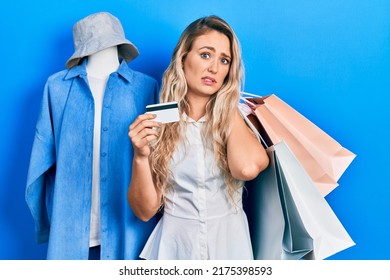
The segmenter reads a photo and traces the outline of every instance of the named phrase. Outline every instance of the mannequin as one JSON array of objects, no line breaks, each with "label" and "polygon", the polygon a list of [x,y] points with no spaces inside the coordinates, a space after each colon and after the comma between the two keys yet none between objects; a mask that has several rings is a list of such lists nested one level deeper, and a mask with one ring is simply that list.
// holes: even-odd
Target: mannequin
[{"label": "mannequin", "polygon": [[[86,65],[87,77],[91,92],[94,98],[94,130],[93,153],[92,187],[92,202],[91,211],[90,234],[90,247],[92,248],[100,245],[100,142],[101,124],[102,108],[104,93],[109,76],[118,69],[119,65],[118,51],[117,46],[113,46],[88,56]],[[96,254],[96,258],[99,254],[99,248],[95,248]]]},{"label": "mannequin", "polygon": [[119,66],[118,51],[117,46],[113,46],[105,49],[93,54],[88,56],[88,59],[86,67],[87,72],[88,76],[92,76],[98,78],[107,79],[109,75],[117,70]]},{"label": "mannequin", "polygon": [[26,201],[35,222],[34,234],[38,243],[48,243],[47,259],[64,260],[76,260],[99,259],[105,260],[138,259],[141,251],[156,222],[155,218],[146,223],[136,218],[128,205],[126,195],[132,172],[132,164],[133,148],[127,136],[129,126],[140,112],[144,111],[146,105],[158,102],[158,84],[155,79],[130,68],[128,63],[138,56],[138,50],[125,36],[122,26],[117,18],[106,12],[100,12],[83,18],[74,25],[73,32],[75,51],[65,64],[67,68],[51,75],[47,80],[43,92],[41,108],[37,122],[26,186]]}]

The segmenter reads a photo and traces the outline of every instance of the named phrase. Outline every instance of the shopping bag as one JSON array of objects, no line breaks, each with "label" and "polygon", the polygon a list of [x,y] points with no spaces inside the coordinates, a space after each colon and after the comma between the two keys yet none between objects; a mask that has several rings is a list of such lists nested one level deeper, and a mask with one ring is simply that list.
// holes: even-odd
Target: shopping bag
[{"label": "shopping bag", "polygon": [[253,180],[246,183],[247,191],[245,209],[247,213],[253,249],[254,258],[271,260],[280,259],[284,260],[293,259],[323,259],[350,247],[355,244],[323,196],[317,188],[311,178],[288,146],[283,140],[271,146],[267,143],[249,118],[246,109],[241,107],[241,112],[245,120],[265,147],[270,160],[269,166]]},{"label": "shopping bag", "polygon": [[324,197],[339,185],[337,182],[356,156],[356,155],[342,146],[334,139],[305,117],[274,94],[263,97],[243,92],[243,96],[249,96],[246,100],[251,104],[255,115],[272,143],[277,143],[284,140],[312,179]]},{"label": "shopping bag", "polygon": [[312,251],[313,247],[313,242],[311,237],[305,229],[294,206],[287,202],[292,200],[284,198],[289,194],[283,196],[279,188],[277,171],[273,148],[268,148],[267,151],[270,161],[269,166],[258,176],[253,180],[246,183],[247,192],[246,209],[249,225],[253,251],[254,259],[259,260],[295,260],[300,259]]},{"label": "shopping bag", "polygon": [[255,179],[247,183],[248,197],[246,208],[255,259],[266,259],[270,260],[279,259],[283,260],[300,259],[324,259],[350,247],[356,245],[325,199],[319,191],[310,177],[284,141],[282,141],[266,149],[270,160],[269,166]]},{"label": "shopping bag", "polygon": [[291,203],[294,203],[305,228],[313,240],[313,251],[304,257],[308,259],[324,259],[338,252],[348,248],[355,244],[321,193],[317,189],[313,187],[313,182],[300,163],[284,141],[274,145],[275,154],[275,162],[280,180],[281,188],[287,191],[291,194]]}]

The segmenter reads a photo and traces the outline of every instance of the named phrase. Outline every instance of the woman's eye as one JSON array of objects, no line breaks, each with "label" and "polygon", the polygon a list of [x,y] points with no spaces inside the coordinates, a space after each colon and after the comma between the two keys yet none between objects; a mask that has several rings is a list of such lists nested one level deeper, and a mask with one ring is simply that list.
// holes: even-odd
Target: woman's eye
[{"label": "woman's eye", "polygon": [[201,57],[205,59],[206,59],[210,58],[210,54],[208,53],[201,53]]},{"label": "woman's eye", "polygon": [[230,60],[225,58],[222,58],[221,60],[222,64],[226,64],[226,65],[230,64]]}]

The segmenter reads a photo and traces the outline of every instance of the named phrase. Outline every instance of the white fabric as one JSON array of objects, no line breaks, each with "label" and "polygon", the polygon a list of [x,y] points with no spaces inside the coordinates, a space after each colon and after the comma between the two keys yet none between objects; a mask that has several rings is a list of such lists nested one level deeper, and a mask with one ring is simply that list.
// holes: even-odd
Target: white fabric
[{"label": "white fabric", "polygon": [[205,119],[201,119],[197,122],[189,119],[187,130],[186,141],[180,142],[173,156],[171,163],[171,170],[175,177],[169,180],[174,186],[168,194],[163,216],[158,223],[148,240],[139,257],[147,259],[253,259],[253,256],[247,219],[242,207],[242,189],[236,198],[235,205],[229,202],[223,175],[215,163],[212,147],[204,148],[200,131]]},{"label": "white fabric", "polygon": [[91,91],[94,98],[94,128],[93,161],[92,184],[92,197],[90,229],[90,247],[100,245],[100,144],[101,122],[102,106],[107,79],[98,78],[88,75],[88,80]]},{"label": "white fabric", "polygon": [[94,99],[94,129],[93,148],[92,195],[91,210],[90,233],[90,247],[100,245],[100,145],[101,125],[102,107],[106,85],[111,73],[115,72],[119,68],[118,51],[117,45],[102,50],[89,56],[86,67],[89,86]]}]

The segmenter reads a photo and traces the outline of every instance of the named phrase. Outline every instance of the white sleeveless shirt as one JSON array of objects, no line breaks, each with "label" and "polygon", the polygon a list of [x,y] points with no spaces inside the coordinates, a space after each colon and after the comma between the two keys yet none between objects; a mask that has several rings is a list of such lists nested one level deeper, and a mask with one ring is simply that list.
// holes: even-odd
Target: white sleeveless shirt
[{"label": "white sleeveless shirt", "polygon": [[188,118],[186,140],[179,143],[174,153],[170,166],[173,176],[169,180],[173,186],[167,194],[164,213],[147,242],[139,257],[146,259],[203,259],[253,259],[253,256],[248,224],[246,215],[242,208],[242,188],[236,197],[235,206],[229,201],[223,174],[216,164],[212,148],[204,146],[201,134],[201,129],[204,124],[204,117],[197,122]]}]

